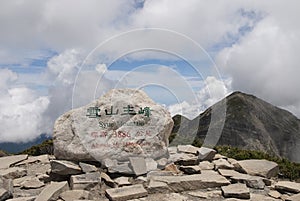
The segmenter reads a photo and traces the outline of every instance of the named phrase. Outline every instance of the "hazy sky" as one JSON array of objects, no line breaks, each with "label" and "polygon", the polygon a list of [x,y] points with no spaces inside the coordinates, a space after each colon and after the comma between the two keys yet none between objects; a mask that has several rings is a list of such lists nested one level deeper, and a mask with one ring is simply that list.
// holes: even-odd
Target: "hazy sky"
[{"label": "hazy sky", "polygon": [[0,6],[0,141],[26,141],[31,140],[43,133],[51,134],[54,122],[57,117],[72,108],[83,105],[100,96],[111,88],[121,87],[142,88],[156,101],[166,106],[172,115],[179,113],[192,118],[220,99],[237,90],[253,94],[275,105],[287,109],[300,118],[300,69],[298,65],[300,58],[300,15],[299,10],[300,2],[295,0],[282,1],[272,0],[265,1],[223,0],[145,0],[80,0],[76,1],[70,0],[2,0]]}]

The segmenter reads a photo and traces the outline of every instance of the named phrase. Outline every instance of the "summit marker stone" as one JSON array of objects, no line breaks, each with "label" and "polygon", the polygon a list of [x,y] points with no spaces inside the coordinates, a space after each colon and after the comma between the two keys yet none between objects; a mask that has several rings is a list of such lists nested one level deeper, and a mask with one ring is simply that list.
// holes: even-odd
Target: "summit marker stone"
[{"label": "summit marker stone", "polygon": [[98,99],[85,106],[70,111],[64,114],[55,121],[53,137],[54,143],[54,153],[57,159],[63,159],[77,161],[101,161],[107,158],[116,159],[122,161],[127,160],[131,157],[160,158],[167,154],[168,138],[174,124],[169,112],[162,106],[156,103],[152,100],[141,90],[125,89],[114,89]]}]

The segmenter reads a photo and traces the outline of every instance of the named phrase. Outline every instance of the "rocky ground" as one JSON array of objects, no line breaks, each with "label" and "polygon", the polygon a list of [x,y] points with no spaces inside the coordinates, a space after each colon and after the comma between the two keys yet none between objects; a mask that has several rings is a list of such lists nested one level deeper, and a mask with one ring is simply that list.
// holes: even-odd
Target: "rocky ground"
[{"label": "rocky ground", "polygon": [[213,200],[217,201],[222,200],[232,201],[237,200],[275,200],[300,201],[300,183],[278,180],[278,167],[276,163],[264,160],[249,160],[239,161],[217,154],[214,150],[206,148],[197,148],[190,145],[180,145],[176,147],[169,147],[169,158],[163,158],[156,161],[149,159],[134,157],[128,162],[121,163],[114,161],[107,160],[103,164],[83,162],[76,163],[64,160],[57,160],[54,156],[46,155],[34,156],[20,155],[0,157],[0,200],[21,201],[35,200],[39,201],[56,200],[98,200],[102,201],[107,200],[120,201],[124,200],[141,201],[167,201],[171,200],[180,201]]}]

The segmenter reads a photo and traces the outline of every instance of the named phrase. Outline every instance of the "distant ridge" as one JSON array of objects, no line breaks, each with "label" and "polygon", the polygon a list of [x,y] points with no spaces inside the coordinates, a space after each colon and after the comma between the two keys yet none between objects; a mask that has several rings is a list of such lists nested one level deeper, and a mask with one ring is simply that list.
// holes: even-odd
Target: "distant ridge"
[{"label": "distant ridge", "polygon": [[8,142],[0,143],[0,150],[2,150],[6,152],[11,154],[15,154],[23,151],[35,145],[40,144],[46,140],[51,139],[51,137],[45,134],[42,134],[37,138],[32,141],[24,143],[16,143]]},{"label": "distant ridge", "polygon": [[[218,145],[227,145],[252,150],[260,150],[276,156],[284,157],[296,162],[300,162],[300,120],[291,113],[275,106],[254,96],[240,92],[235,92],[226,97],[227,110],[226,111],[226,118],[224,126]],[[189,120],[181,115],[177,115],[173,117],[175,124],[173,130],[173,136],[177,135],[181,139],[189,138],[191,136],[196,136],[198,140],[203,140],[207,133],[209,126],[215,126],[210,124],[212,107],[215,107],[217,111],[221,106],[221,101],[220,101],[208,109],[193,120]]]}]

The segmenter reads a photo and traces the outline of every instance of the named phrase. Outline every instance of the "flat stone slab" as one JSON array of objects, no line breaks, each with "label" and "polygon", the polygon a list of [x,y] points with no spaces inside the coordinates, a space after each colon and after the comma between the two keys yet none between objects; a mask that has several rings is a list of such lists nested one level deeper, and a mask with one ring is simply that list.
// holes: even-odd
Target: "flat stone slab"
[{"label": "flat stone slab", "polygon": [[131,157],[129,158],[130,164],[130,165],[132,168],[134,174],[138,176],[141,175],[146,174],[147,172],[147,167],[145,158],[141,157]]},{"label": "flat stone slab", "polygon": [[250,193],[249,189],[245,184],[241,184],[237,183],[238,184],[233,184],[226,186],[222,186],[221,189],[225,198],[235,198],[246,199],[250,199]]},{"label": "flat stone slab", "polygon": [[188,193],[190,195],[194,197],[202,198],[206,199],[210,198],[214,198],[221,197],[222,195],[222,191],[220,190],[213,190],[211,191],[204,192],[200,191],[192,191]]},{"label": "flat stone slab", "polygon": [[12,168],[4,169],[0,169],[0,176],[4,176],[2,177],[9,179],[13,179],[25,176],[27,174],[27,170],[23,168],[17,167],[10,167]]},{"label": "flat stone slab", "polygon": [[191,145],[178,145],[177,148],[178,152],[181,152],[193,154],[197,155],[198,153],[198,149],[200,149],[196,147]]},{"label": "flat stone slab", "polygon": [[61,175],[67,175],[78,174],[82,173],[82,172],[81,168],[77,164],[70,161],[62,160],[51,160],[50,163],[51,167],[51,171],[54,173]]},{"label": "flat stone slab", "polygon": [[24,181],[20,184],[21,188],[29,189],[33,189],[40,188],[46,185],[37,178],[35,177],[31,179],[29,179]]},{"label": "flat stone slab", "polygon": [[180,167],[179,169],[185,173],[188,174],[200,174],[201,172],[201,168],[198,166],[180,166]]},{"label": "flat stone slab", "polygon": [[69,189],[68,182],[66,181],[62,181],[64,182],[51,182],[51,184],[46,186],[43,190],[38,196],[35,201],[44,201],[57,200],[57,199],[61,193]]},{"label": "flat stone slab", "polygon": [[147,188],[147,189],[150,194],[159,193],[166,193],[170,192],[170,190],[167,184],[163,182],[158,181],[150,180],[149,184]]},{"label": "flat stone slab", "polygon": [[270,196],[274,198],[278,199],[282,196],[281,193],[277,192],[279,191],[272,190],[267,194]]},{"label": "flat stone slab", "polygon": [[34,196],[31,196],[27,197],[22,197],[14,198],[6,200],[7,201],[33,201],[37,198]]},{"label": "flat stone slab", "polygon": [[79,162],[79,165],[83,172],[86,173],[90,172],[94,172],[98,171],[98,168],[96,166],[89,164],[81,162]]},{"label": "flat stone slab", "polygon": [[300,199],[300,193],[298,194],[293,195],[286,199],[286,201],[299,201]]},{"label": "flat stone slab", "polygon": [[27,159],[28,157],[28,155],[13,155],[15,156],[10,156],[0,157],[0,169],[5,169],[10,167],[10,166],[15,164],[19,162]]},{"label": "flat stone slab", "polygon": [[119,177],[114,180],[117,184],[119,187],[127,185],[131,185],[130,181],[129,183],[129,178],[127,177]]},{"label": "flat stone slab", "polygon": [[294,193],[300,193],[300,183],[293,182],[289,181],[280,181],[275,184],[275,189],[279,191],[289,192]]},{"label": "flat stone slab", "polygon": [[175,192],[180,192],[190,190],[202,189],[209,188],[220,187],[225,185],[229,185],[230,183],[227,179],[216,172],[208,170],[206,171],[202,171],[202,173],[200,174],[189,175],[177,176],[153,176],[152,179],[156,181],[159,181],[167,183],[170,188]]},{"label": "flat stone slab", "polygon": [[234,166],[231,164],[225,159],[221,158],[222,159],[214,160],[213,163],[215,166],[215,168],[216,170],[221,169],[234,169]]},{"label": "flat stone slab", "polygon": [[20,162],[15,165],[17,166],[24,165],[32,163],[39,162],[43,164],[47,164],[50,163],[49,159],[49,155],[45,154],[44,155],[34,156],[29,156],[27,159]]},{"label": "flat stone slab", "polygon": [[115,187],[116,185],[116,184],[110,177],[110,176],[103,172],[100,173],[101,181],[103,179],[106,184],[107,185],[111,187]]},{"label": "flat stone slab", "polygon": [[142,184],[136,184],[138,185],[126,186],[118,188],[107,189],[106,192],[106,193],[110,200],[115,201],[125,201],[131,199],[135,199],[147,196],[148,192],[145,189]]},{"label": "flat stone slab", "polygon": [[236,182],[245,183],[248,187],[256,189],[264,189],[265,185],[264,180],[264,178],[256,176],[253,176],[245,174],[241,174],[231,177],[231,180]]},{"label": "flat stone slab", "polygon": [[0,200],[2,201],[3,199],[3,201],[9,198],[10,196],[9,192],[5,189],[4,188],[0,188]]},{"label": "flat stone slab", "polygon": [[61,193],[59,197],[63,199],[65,201],[83,200],[85,200],[89,199],[89,192],[84,190],[68,190],[66,191],[62,193]]},{"label": "flat stone slab", "polygon": [[198,157],[192,154],[180,153],[179,153],[171,160],[173,160],[175,164],[186,166],[198,165],[199,164],[199,160]]},{"label": "flat stone slab", "polygon": [[198,149],[198,156],[200,161],[209,161],[213,160],[214,157],[216,153],[217,152],[213,149],[205,147],[202,147]]},{"label": "flat stone slab", "polygon": [[92,173],[88,173],[79,175],[72,175],[70,179],[70,185],[71,189],[88,190],[95,186],[101,182],[101,176],[99,172],[90,172]]},{"label": "flat stone slab", "polygon": [[218,169],[218,171],[222,176],[229,177],[240,176],[241,173],[238,172],[234,170],[228,169]]},{"label": "flat stone slab", "polygon": [[260,176],[268,178],[275,177],[278,175],[279,169],[278,164],[274,162],[265,160],[243,160],[236,163],[235,162],[235,167],[241,171],[254,176]]},{"label": "flat stone slab", "polygon": [[203,170],[213,170],[214,168],[214,164],[208,161],[201,161],[199,164],[200,169]]}]

